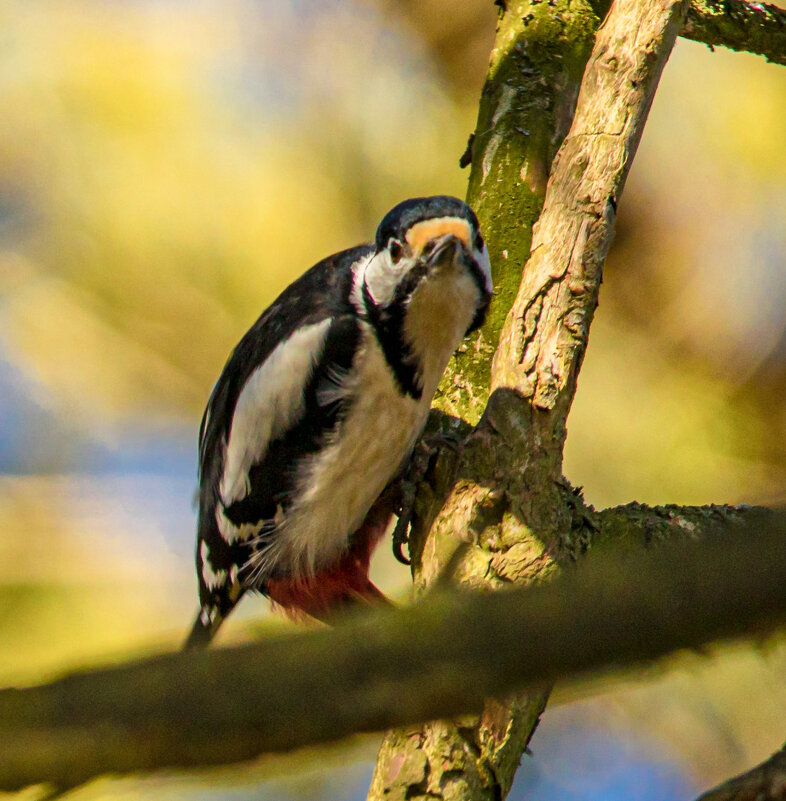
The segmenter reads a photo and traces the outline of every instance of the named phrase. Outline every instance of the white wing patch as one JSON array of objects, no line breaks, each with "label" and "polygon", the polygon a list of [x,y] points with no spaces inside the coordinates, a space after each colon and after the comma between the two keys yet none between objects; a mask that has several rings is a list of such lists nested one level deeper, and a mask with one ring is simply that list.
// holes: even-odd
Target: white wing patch
[{"label": "white wing patch", "polygon": [[338,431],[324,445],[322,449],[300,465],[297,488],[293,494],[296,500],[276,530],[276,537],[263,537],[252,544],[257,547],[249,560],[253,579],[263,578],[276,570],[285,575],[309,576],[336,562],[347,549],[350,536],[361,524],[369,509],[409,453],[425,420],[438,375],[420,402],[400,393],[374,333],[368,325],[364,324],[362,345],[347,388],[355,399]]},{"label": "white wing patch", "polygon": [[245,497],[250,490],[249,473],[251,466],[261,458],[269,442],[284,433],[304,412],[303,392],[315,364],[322,353],[326,336],[333,319],[329,318],[318,323],[299,329],[275,348],[265,361],[248,378],[238,398],[233,417],[230,436],[226,449],[223,475],[220,486],[221,503],[227,506]]},{"label": "white wing patch", "polygon": [[247,540],[258,536],[262,530],[266,525],[266,521],[261,521],[254,523],[245,523],[239,526],[234,525],[226,516],[224,505],[220,502],[216,505],[215,518],[222,537],[229,545],[239,540]]},{"label": "white wing patch", "polygon": [[416,259],[402,258],[398,263],[393,263],[387,249],[373,255],[365,264],[361,264],[356,275],[360,275],[358,294],[362,299],[362,289],[364,281],[376,304],[385,306],[394,300],[396,289],[409,271],[418,263]]}]

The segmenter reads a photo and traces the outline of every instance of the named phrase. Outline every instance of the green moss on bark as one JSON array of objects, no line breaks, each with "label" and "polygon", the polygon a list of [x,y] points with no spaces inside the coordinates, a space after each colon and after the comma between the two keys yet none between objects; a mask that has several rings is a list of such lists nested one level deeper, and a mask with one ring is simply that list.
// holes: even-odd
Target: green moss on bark
[{"label": "green moss on bark", "polygon": [[542,208],[550,165],[570,125],[583,70],[593,44],[598,18],[587,0],[544,2],[530,0],[526,2],[510,2],[500,19],[487,77],[482,93],[476,129],[471,150],[472,158],[467,199],[479,215],[490,256],[496,294],[485,325],[462,348],[449,365],[439,389],[435,406],[474,425],[479,420],[488,399],[490,365],[503,323],[515,297],[530,250],[532,228]]},{"label": "green moss on bark", "polygon": [[685,26],[681,33],[684,37],[704,43],[711,47],[721,46],[762,55],[769,61],[781,65],[786,65],[786,10],[771,4],[738,0],[691,0]]}]

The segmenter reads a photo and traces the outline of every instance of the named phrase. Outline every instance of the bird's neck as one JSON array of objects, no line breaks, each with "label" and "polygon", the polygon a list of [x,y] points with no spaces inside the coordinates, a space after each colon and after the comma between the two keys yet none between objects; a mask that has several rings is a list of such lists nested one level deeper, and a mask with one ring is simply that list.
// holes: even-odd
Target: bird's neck
[{"label": "bird's neck", "polygon": [[421,283],[408,304],[403,323],[403,337],[410,349],[417,364],[425,394],[432,395],[451,356],[461,342],[473,319],[478,300],[478,290],[471,277],[463,273],[457,275],[446,272],[429,278]]}]

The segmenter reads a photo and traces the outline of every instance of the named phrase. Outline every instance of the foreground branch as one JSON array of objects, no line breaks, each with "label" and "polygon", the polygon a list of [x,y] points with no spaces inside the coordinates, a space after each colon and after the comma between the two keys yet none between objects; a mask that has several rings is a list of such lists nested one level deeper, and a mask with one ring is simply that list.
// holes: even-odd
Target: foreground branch
[{"label": "foreground branch", "polygon": [[681,36],[713,46],[722,46],[739,51],[745,51],[764,56],[770,62],[786,65],[786,9],[762,2],[746,2],[742,0],[692,0]]},{"label": "foreground branch", "polygon": [[762,517],[758,536],[746,528],[710,542],[624,555],[609,552],[591,557],[587,564],[541,586],[494,593],[455,593],[435,595],[413,608],[368,616],[335,629],[290,636],[243,647],[166,655],[125,666],[75,674],[45,686],[0,692],[0,788],[9,790],[44,781],[68,788],[100,773],[209,765],[247,760],[265,751],[282,750],[333,740],[354,733],[480,710],[484,698],[504,695],[534,682],[550,681],[611,665],[626,665],[722,637],[762,633],[786,621],[786,566],[783,517]]},{"label": "foreground branch", "polygon": [[746,773],[728,781],[716,788],[702,795],[697,801],[786,801],[786,744],[782,749],[774,754],[771,758]]}]

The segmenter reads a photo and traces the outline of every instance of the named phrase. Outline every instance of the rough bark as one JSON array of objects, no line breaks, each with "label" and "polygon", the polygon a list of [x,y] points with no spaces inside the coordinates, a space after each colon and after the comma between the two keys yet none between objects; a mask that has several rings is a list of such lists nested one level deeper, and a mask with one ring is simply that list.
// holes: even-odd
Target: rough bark
[{"label": "rough bark", "polygon": [[[431,486],[424,489],[412,540],[415,586],[427,586],[440,572],[458,537],[472,542],[456,576],[464,585],[488,587],[539,580],[587,547],[581,536],[588,510],[560,475],[566,423],[598,295],[603,263],[612,237],[617,203],[639,141],[659,78],[684,19],[686,2],[617,0],[599,30],[581,85],[575,117],[552,165],[542,212],[533,232],[531,255],[503,325],[491,370],[491,395],[482,420],[455,455],[442,454],[432,470]],[[548,697],[544,687],[507,703],[490,701],[478,720],[429,724],[416,733],[392,732],[382,744],[369,798],[500,799],[509,791],[518,762]],[[492,341],[517,271],[531,218],[515,218],[523,189],[544,176],[548,158],[522,161],[512,117],[521,100],[501,71],[498,46],[492,61],[486,95],[494,91],[495,103],[481,112],[474,146],[469,198],[477,203],[480,217],[491,241],[494,266],[502,265],[502,287],[485,341]],[[505,24],[512,10],[509,5],[497,33],[508,54],[529,54],[527,19],[516,7],[514,20],[526,22],[519,39]],[[481,340],[469,371],[466,360],[457,364],[468,384],[477,389],[483,354]],[[404,758],[404,764],[421,764],[428,780],[409,781],[394,769]],[[558,114],[548,122],[556,127],[565,123]],[[500,158],[500,149],[509,138],[513,142]],[[572,99],[562,107],[569,116]],[[504,118],[507,128],[496,130]]]},{"label": "rough bark", "polygon": [[786,10],[771,4],[738,0],[691,0],[686,21],[680,36],[704,43],[711,47],[722,46],[739,51],[745,51],[764,56],[768,61],[782,65],[786,64]]},{"label": "rough bark", "polygon": [[702,795],[697,801],[786,801],[786,744],[782,749],[774,754],[771,758],[746,773],[732,779]]},{"label": "rough bark", "polygon": [[[101,773],[219,764],[249,759],[263,752],[335,740],[349,734],[479,710],[484,699],[608,666],[631,665],[683,647],[695,647],[721,636],[759,636],[786,619],[786,561],[783,557],[786,519],[756,510],[725,510],[726,515],[746,522],[739,528],[724,526],[724,535],[652,549],[599,550],[578,567],[540,585],[493,593],[439,592],[413,607],[360,618],[333,629],[286,636],[240,647],[163,655],[133,664],[78,673],[40,687],[0,690],[0,789],[11,790],[46,781],[65,789]],[[432,775],[417,731],[406,748],[388,765],[389,799],[430,792]],[[463,787],[461,773],[441,776],[443,784],[433,792],[451,799]],[[486,723],[491,732],[508,711],[486,704]],[[703,512],[685,510],[680,515],[700,520]]]},{"label": "rough bark", "polygon": [[616,2],[598,34],[596,44],[586,70],[576,116],[553,166],[544,209],[536,225],[530,259],[515,301],[509,312],[492,365],[492,388],[507,387],[530,399],[533,409],[564,420],[570,408],[597,300],[603,264],[613,236],[617,204],[641,137],[658,82],[684,17],[686,3],[640,3]]},{"label": "rough bark", "polygon": [[740,523],[750,515],[767,514],[766,510],[755,507],[741,507],[717,505],[695,506],[668,505],[654,507],[634,502],[621,506],[605,509],[599,512],[590,511],[587,521],[592,530],[583,536],[589,537],[594,548],[610,546],[616,549],[650,547],[654,545],[665,544],[686,539],[690,540],[715,536],[727,530],[730,525]]}]

